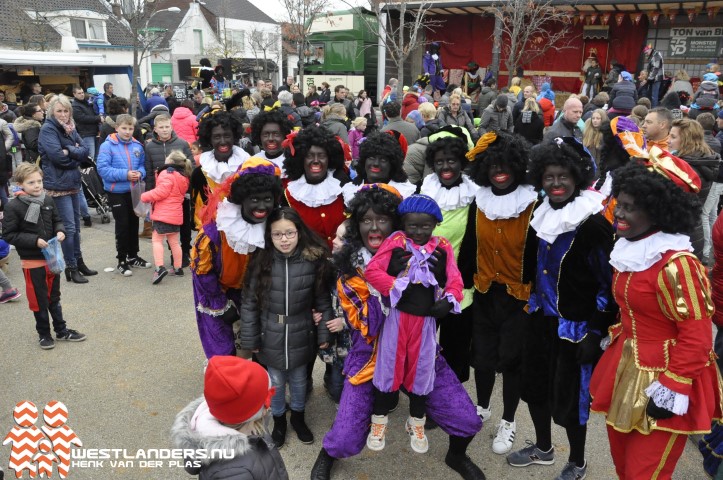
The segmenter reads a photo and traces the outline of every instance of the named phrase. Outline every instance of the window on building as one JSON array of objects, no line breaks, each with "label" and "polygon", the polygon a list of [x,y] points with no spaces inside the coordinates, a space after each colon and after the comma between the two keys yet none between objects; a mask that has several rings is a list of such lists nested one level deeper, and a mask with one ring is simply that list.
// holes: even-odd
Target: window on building
[{"label": "window on building", "polygon": [[279,37],[277,34],[273,33],[269,33],[268,36],[268,40],[267,42],[268,46],[268,50],[272,52],[276,52],[278,49]]},{"label": "window on building", "polygon": [[236,30],[227,31],[227,40],[230,51],[231,49],[234,53],[243,52],[244,50],[244,41],[245,43],[244,31]]},{"label": "window on building", "polygon": [[104,22],[101,20],[70,19],[71,35],[77,39],[81,40],[106,41],[106,35]]},{"label": "window on building", "polygon": [[203,34],[202,30],[194,29],[193,31],[194,53],[198,55],[203,55],[204,53],[203,38]]}]

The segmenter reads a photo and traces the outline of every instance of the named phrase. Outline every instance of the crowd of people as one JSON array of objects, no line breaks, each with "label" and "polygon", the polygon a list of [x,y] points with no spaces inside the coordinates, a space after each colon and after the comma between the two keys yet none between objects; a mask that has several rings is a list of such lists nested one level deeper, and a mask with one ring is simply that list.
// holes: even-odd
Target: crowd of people
[{"label": "crowd of people", "polygon": [[[723,250],[723,220],[718,220],[723,114],[680,115],[663,100],[656,108],[643,106],[630,74],[622,69],[609,92],[569,96],[556,115],[556,94],[548,83],[538,93],[531,82],[518,78],[497,93],[495,79],[487,81],[474,107],[453,85],[438,99],[422,85],[401,88],[394,78],[385,89],[379,119],[364,90],[352,101],[343,85],[303,94],[290,78],[278,91],[264,81],[254,89],[232,90],[208,64],[208,88],[177,104],[170,89],[149,90],[148,110],[134,118],[127,102],[106,85],[102,95],[75,86],[72,99],[60,93],[25,104],[13,124],[24,145],[24,158],[12,164],[13,199],[3,198],[3,239],[18,251],[41,349],[52,349],[56,340],[83,341],[87,336],[66,326],[60,304],[60,274],[78,285],[97,273],[86,265],[81,247],[82,225],[92,224],[81,185],[81,168],[95,167],[115,222],[116,273],[124,277],[153,267],[152,284],[190,268],[199,338],[206,358],[204,394],[177,415],[172,434],[176,446],[193,449],[213,444],[235,449],[234,460],[207,459],[188,473],[272,479],[288,478],[279,450],[286,442],[288,422],[302,444],[316,442],[305,413],[315,362],[324,362],[324,387],[339,408],[310,473],[312,480],[331,479],[334,463],[368,450],[381,451],[401,392],[410,397],[406,427],[412,451],[423,454],[430,450],[426,429],[436,425],[450,437],[444,463],[466,480],[486,478],[466,450],[486,422],[496,425],[490,448],[514,467],[553,464],[552,421],[566,429],[568,456],[556,479],[582,479],[587,475],[586,434],[591,411],[605,415],[612,457],[619,478],[670,478],[689,434],[711,432],[702,445],[709,473],[718,468],[723,451],[721,381],[716,354],[723,355],[723,335],[712,338],[715,305],[723,310],[723,272],[717,258]],[[519,400],[526,401],[536,440],[514,451]],[[21,296],[0,271],[1,304]],[[502,383],[502,412],[492,412],[491,399],[498,372]],[[66,266],[61,271],[46,254],[59,242]],[[139,257],[141,237],[152,239],[153,263]],[[463,385],[473,379],[477,394],[473,400]],[[165,243],[172,253],[166,268]]]}]

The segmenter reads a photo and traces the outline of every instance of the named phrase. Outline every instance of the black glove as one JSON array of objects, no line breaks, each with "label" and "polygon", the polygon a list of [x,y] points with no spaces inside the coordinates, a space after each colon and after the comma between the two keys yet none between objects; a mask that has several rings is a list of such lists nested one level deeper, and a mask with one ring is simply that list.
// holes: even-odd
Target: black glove
[{"label": "black glove", "polygon": [[387,270],[388,274],[395,277],[405,270],[407,266],[408,262],[412,255],[412,253],[405,250],[400,247],[398,247],[394,249],[393,248],[392,253]]},{"label": "black glove", "polygon": [[430,266],[430,270],[434,275],[440,287],[444,289],[447,279],[446,271],[447,261],[447,252],[440,248],[438,246],[428,260]]},{"label": "black glove", "polygon": [[439,319],[446,317],[452,310],[453,306],[446,298],[442,298],[433,304],[430,311],[429,315]]},{"label": "black glove", "polygon": [[674,416],[673,412],[662,407],[657,406],[651,397],[648,402],[646,408],[646,414],[652,418],[661,420],[670,418]]},{"label": "black glove", "polygon": [[602,338],[599,334],[592,332],[588,332],[586,336],[578,345],[576,353],[576,359],[578,364],[591,364],[596,362],[602,354],[602,350],[600,344]]},{"label": "black glove", "polygon": [[226,310],[221,316],[221,320],[228,325],[233,325],[233,323],[240,319],[239,313],[235,305],[231,305],[231,307]]}]

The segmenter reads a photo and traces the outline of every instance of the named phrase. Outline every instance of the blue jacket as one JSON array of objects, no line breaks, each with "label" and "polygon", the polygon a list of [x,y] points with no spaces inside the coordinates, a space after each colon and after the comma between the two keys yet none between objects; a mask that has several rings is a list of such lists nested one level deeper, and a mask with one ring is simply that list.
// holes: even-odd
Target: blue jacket
[{"label": "blue jacket", "polygon": [[[43,181],[45,189],[53,191],[62,191],[77,190],[81,188],[81,174],[79,169],[80,163],[86,161],[89,154],[88,148],[83,145],[82,139],[75,129],[69,136],[60,124],[53,117],[49,117],[41,127],[38,139],[38,150],[41,157],[41,167],[43,171]],[[68,155],[64,155],[62,149],[68,150]]]},{"label": "blue jacket", "polygon": [[153,95],[148,97],[146,103],[146,109],[150,112],[155,106],[160,105],[168,106],[166,99],[160,95]]},{"label": "blue jacket", "polygon": [[146,175],[145,164],[145,152],[142,144],[133,138],[127,142],[120,140],[116,132],[108,136],[100,148],[97,160],[97,170],[102,179],[105,191],[116,193],[125,193],[130,191],[131,183],[127,178],[128,170],[140,171],[143,179]]}]

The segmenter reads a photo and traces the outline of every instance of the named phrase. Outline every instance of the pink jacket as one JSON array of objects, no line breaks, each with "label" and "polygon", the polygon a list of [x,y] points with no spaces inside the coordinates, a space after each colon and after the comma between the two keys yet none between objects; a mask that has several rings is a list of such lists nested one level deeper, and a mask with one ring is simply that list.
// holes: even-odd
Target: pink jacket
[{"label": "pink jacket", "polygon": [[189,179],[184,175],[175,170],[175,167],[169,166],[163,168],[156,176],[156,187],[141,194],[141,201],[153,204],[150,216],[152,220],[159,221],[174,225],[183,225],[183,210],[182,206],[184,198],[189,186]]},{"label": "pink jacket", "polygon": [[197,133],[198,129],[198,122],[195,116],[191,110],[185,107],[177,107],[174,111],[172,117],[172,127],[177,136],[185,140],[190,144],[197,141],[198,137]]},{"label": "pink jacket", "polygon": [[361,139],[364,138],[364,132],[357,129],[353,127],[353,128],[349,130],[348,135],[349,144],[351,148],[352,153],[352,157],[354,160],[359,159],[359,151],[361,143]]}]

